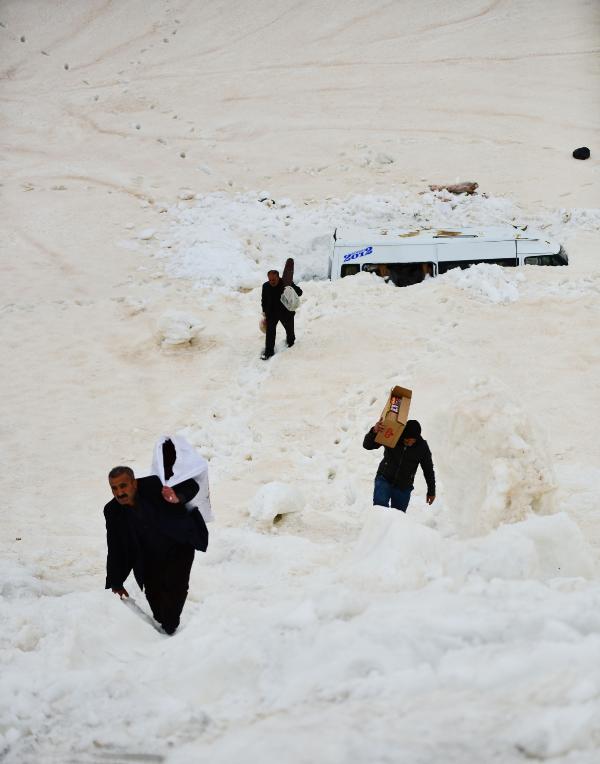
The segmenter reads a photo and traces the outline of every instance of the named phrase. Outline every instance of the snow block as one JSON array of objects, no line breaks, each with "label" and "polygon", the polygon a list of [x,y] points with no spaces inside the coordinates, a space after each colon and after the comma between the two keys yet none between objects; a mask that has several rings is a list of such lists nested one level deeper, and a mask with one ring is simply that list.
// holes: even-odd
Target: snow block
[{"label": "snow block", "polygon": [[287,515],[300,512],[304,509],[305,503],[304,497],[298,489],[280,482],[275,481],[266,484],[261,487],[250,503],[248,510],[250,517],[255,524],[264,528],[269,528],[281,521]]}]

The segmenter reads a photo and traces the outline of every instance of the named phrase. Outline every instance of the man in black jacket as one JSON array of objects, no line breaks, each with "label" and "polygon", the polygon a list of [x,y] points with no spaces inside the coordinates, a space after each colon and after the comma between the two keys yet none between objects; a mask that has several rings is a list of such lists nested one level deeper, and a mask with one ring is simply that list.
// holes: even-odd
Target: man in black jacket
[{"label": "man in black jacket", "polygon": [[[269,270],[268,275],[268,281],[263,284],[261,298],[262,311],[266,319],[266,339],[265,350],[261,356],[262,360],[267,360],[274,355],[277,323],[281,322],[285,330],[288,347],[292,347],[295,341],[294,322],[295,313],[287,309],[281,302],[281,297],[285,287],[277,270]],[[302,289],[292,282],[291,286],[298,296],[302,296]]]},{"label": "man in black jacket", "polygon": [[[427,485],[427,504],[431,505],[435,499],[435,477],[431,453],[427,443],[421,436],[421,425],[415,420],[409,419],[395,448],[384,446],[384,456],[378,468],[374,486],[373,504],[394,508],[406,512],[414,485],[414,479],[418,466],[421,466]],[[381,420],[364,436],[363,447],[368,450],[378,449],[381,444],[375,442],[376,434],[385,428]]]},{"label": "man in black jacket", "polygon": [[173,487],[163,486],[159,478],[152,476],[136,480],[132,468],[120,466],[109,471],[109,482],[114,498],[104,508],[107,536],[107,574],[105,586],[121,597],[129,596],[123,584],[132,570],[139,587],[144,590],[154,617],[168,634],[172,634],[178,627],[182,610],[187,596],[190,573],[195,549],[206,551],[209,533],[198,509],[188,510],[185,505],[199,490],[196,480],[187,480]]}]

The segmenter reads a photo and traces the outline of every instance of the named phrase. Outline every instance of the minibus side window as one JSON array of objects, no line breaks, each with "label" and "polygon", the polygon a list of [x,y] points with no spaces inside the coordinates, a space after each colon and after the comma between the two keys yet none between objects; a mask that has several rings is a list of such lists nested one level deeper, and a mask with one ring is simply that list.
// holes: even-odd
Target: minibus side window
[{"label": "minibus side window", "polygon": [[433,264],[429,262],[414,262],[412,263],[389,263],[381,264],[367,263],[362,266],[363,271],[374,273],[397,286],[408,286],[420,283],[424,279],[426,275],[433,275]]},{"label": "minibus side window", "polygon": [[495,264],[504,267],[515,267],[518,265],[518,261],[516,257],[509,258],[500,258],[480,261],[490,264]]},{"label": "minibus side window", "polygon": [[357,274],[360,270],[360,266],[357,264],[346,264],[341,266],[341,278],[348,276]]},{"label": "minibus side window", "polygon": [[562,266],[567,264],[560,254],[550,254],[548,255],[543,255],[527,256],[524,260],[525,264],[548,266]]},{"label": "minibus side window", "polygon": [[389,264],[365,263],[362,267],[363,271],[371,273],[375,273],[382,278],[388,280],[390,275]]},{"label": "minibus side window", "polygon": [[440,260],[438,264],[439,274],[442,274],[453,268],[467,269],[472,265],[484,263],[485,264],[494,264],[506,267],[515,267],[519,264],[517,258],[509,258],[481,259],[470,260],[446,261]]},{"label": "minibus side window", "polygon": [[447,272],[449,270],[457,268],[463,269],[467,269],[472,265],[477,264],[482,261],[473,260],[473,261],[462,260],[456,261],[443,261],[439,260],[438,263],[438,271],[440,275]]}]

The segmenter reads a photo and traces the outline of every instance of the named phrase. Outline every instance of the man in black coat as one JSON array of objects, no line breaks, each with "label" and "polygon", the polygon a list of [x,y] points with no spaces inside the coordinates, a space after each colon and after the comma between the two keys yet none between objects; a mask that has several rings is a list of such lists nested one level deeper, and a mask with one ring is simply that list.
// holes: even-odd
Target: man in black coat
[{"label": "man in black coat", "polygon": [[109,483],[114,497],[104,508],[107,536],[107,573],[105,586],[121,597],[129,596],[123,584],[132,570],[138,584],[144,591],[154,617],[168,634],[174,633],[178,626],[188,590],[189,578],[195,549],[206,551],[209,533],[198,509],[188,510],[185,504],[195,496],[199,488],[195,480],[187,480],[171,488],[163,485],[158,477],[152,476],[136,480],[132,468],[120,466],[109,471]]},{"label": "man in black coat", "polygon": [[[374,487],[373,504],[394,508],[406,512],[409,503],[417,468],[421,466],[427,485],[427,504],[431,505],[435,499],[435,476],[431,452],[426,441],[421,436],[421,427],[418,421],[409,419],[395,448],[384,446],[384,456],[377,470]],[[364,437],[363,447],[368,450],[378,449],[382,446],[375,441],[377,434],[384,429],[384,425],[380,419]]]},{"label": "man in black coat", "polygon": [[[281,302],[281,297],[285,287],[277,270],[269,270],[268,275],[268,281],[263,284],[261,298],[262,311],[266,319],[266,337],[265,350],[261,356],[262,360],[267,360],[274,355],[277,323],[281,322],[285,330],[288,347],[292,347],[295,341],[294,322],[295,313],[287,309]],[[302,296],[302,289],[292,282],[291,286],[298,296]]]}]

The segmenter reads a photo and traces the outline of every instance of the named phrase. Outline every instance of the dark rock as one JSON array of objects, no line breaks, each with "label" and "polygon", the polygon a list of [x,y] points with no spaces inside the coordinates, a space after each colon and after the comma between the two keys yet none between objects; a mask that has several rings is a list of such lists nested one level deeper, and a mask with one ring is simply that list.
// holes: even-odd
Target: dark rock
[{"label": "dark rock", "polygon": [[574,158],[582,160],[588,159],[591,155],[590,149],[587,147],[581,147],[574,150],[572,154]]}]

